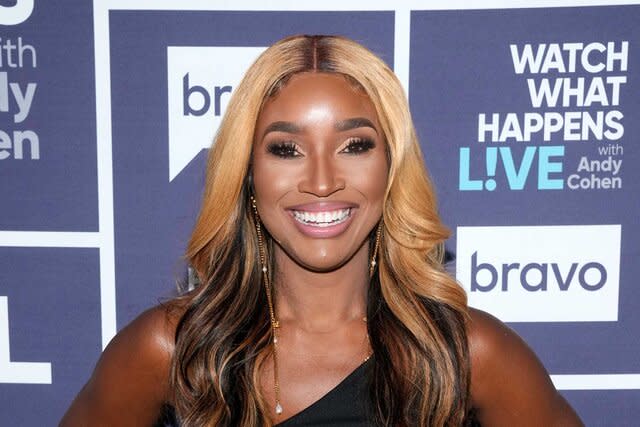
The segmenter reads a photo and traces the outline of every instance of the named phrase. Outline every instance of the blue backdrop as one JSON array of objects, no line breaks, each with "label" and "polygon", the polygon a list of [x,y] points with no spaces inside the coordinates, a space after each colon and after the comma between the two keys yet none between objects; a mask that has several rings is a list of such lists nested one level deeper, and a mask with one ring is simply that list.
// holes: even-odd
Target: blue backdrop
[{"label": "blue backdrop", "polygon": [[244,67],[265,47],[287,35],[299,33],[344,34],[368,46],[396,70],[407,91],[427,165],[438,190],[441,215],[454,233],[447,246],[451,270],[469,293],[470,304],[491,312],[514,328],[536,351],[557,385],[588,425],[635,425],[640,417],[640,315],[639,264],[640,154],[634,144],[640,134],[640,49],[640,5],[580,6],[580,2],[558,1],[555,7],[508,8],[508,2],[485,1],[463,6],[448,2],[409,2],[397,8],[380,0],[365,6],[356,1],[327,1],[322,5],[287,9],[289,2],[203,2],[89,1],[0,0],[0,373],[0,424],[16,426],[55,425],[89,375],[104,344],[140,312],[175,294],[176,282],[184,279],[187,270],[181,257],[199,205],[207,146]]}]

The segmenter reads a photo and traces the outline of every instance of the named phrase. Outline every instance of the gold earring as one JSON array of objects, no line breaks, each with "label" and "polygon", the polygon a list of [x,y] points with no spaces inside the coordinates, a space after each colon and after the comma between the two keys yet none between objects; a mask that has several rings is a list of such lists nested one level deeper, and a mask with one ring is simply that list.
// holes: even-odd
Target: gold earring
[{"label": "gold earring", "polygon": [[370,278],[372,277],[377,264],[377,261],[376,261],[379,248],[382,230],[382,219],[378,224],[376,232],[376,237],[373,250],[369,268],[369,274]]},{"label": "gold earring", "polygon": [[259,255],[263,280],[266,292],[269,311],[270,321],[272,332],[273,359],[274,363],[274,385],[275,407],[275,414],[280,415],[283,411],[280,399],[280,390],[278,369],[277,348],[279,323],[275,316],[275,313],[272,296],[272,289],[269,276],[269,272],[267,266],[266,252],[261,228],[261,224],[255,198],[252,194],[250,197],[258,242]]}]

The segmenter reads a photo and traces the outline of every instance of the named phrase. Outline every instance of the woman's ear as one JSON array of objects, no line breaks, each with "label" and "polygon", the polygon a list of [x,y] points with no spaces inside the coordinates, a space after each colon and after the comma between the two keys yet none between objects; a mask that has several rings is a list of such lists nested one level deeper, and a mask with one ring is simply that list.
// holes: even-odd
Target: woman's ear
[{"label": "woman's ear", "polygon": [[251,195],[254,195],[255,193],[253,183],[253,178],[252,171],[250,168],[249,171],[245,179],[246,188],[248,189],[248,193]]}]

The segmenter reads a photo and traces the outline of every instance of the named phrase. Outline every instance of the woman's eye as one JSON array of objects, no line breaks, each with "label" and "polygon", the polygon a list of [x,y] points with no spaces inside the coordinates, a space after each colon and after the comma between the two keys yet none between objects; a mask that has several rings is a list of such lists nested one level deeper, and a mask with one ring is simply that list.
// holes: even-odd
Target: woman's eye
[{"label": "woman's eye", "polygon": [[349,141],[347,145],[342,151],[342,152],[350,154],[359,154],[364,153],[370,150],[375,147],[375,143],[370,139],[358,138],[354,138]]},{"label": "woman's eye", "polygon": [[300,154],[295,143],[291,142],[284,141],[280,142],[269,144],[267,148],[268,152],[276,156],[283,158],[290,158],[299,157]]}]

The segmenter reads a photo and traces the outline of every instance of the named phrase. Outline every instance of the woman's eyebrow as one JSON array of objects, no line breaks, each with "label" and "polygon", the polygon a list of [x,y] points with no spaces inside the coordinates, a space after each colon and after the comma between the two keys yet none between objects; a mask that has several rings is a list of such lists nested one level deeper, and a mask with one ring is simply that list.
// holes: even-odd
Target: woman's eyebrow
[{"label": "woman's eyebrow", "polygon": [[339,121],[333,127],[338,131],[346,131],[362,127],[369,127],[377,132],[377,131],[374,125],[369,119],[362,117],[354,117],[356,118],[351,118]]},{"label": "woman's eyebrow", "polygon": [[282,132],[289,133],[298,134],[302,133],[303,129],[299,126],[292,122],[282,121],[277,121],[268,125],[263,134],[263,139],[269,132]]},{"label": "woman's eyebrow", "polygon": [[[336,122],[334,126],[335,130],[341,132],[363,127],[368,127],[377,132],[377,131],[374,125],[369,119],[362,117],[355,117]],[[282,132],[296,134],[303,133],[304,128],[292,122],[282,121],[277,121],[268,125],[263,134],[263,139],[269,132]]]}]

